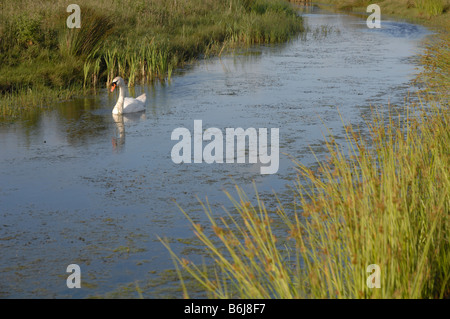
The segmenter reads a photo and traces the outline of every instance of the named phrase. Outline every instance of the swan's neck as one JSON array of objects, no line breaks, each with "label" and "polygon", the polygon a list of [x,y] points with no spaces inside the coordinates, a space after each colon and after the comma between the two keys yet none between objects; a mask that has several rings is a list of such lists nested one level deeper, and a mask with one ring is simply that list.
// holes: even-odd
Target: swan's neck
[{"label": "swan's neck", "polygon": [[113,111],[114,114],[122,114],[123,112],[124,101],[125,95],[125,89],[121,86],[119,86],[119,97]]}]

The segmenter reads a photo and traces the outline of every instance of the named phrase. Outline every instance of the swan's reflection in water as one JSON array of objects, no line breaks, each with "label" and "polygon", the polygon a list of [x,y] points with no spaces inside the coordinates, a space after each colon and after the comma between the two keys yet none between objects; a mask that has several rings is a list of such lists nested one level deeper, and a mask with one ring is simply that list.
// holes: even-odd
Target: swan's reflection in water
[{"label": "swan's reflection in water", "polygon": [[116,132],[114,137],[112,137],[112,145],[114,151],[119,152],[123,150],[125,143],[125,124],[127,123],[136,122],[141,120],[145,120],[146,118],[145,112],[135,112],[137,113],[121,114],[112,114],[115,124],[116,128]]}]

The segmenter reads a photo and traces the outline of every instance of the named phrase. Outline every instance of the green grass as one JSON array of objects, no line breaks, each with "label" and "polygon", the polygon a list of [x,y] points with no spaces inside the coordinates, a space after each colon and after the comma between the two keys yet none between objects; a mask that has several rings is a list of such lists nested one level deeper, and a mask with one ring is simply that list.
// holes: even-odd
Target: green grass
[{"label": "green grass", "polygon": [[[220,54],[228,48],[259,43],[273,43],[286,41],[303,30],[303,22],[286,0],[199,0],[181,1],[171,0],[131,1],[81,0],[77,2],[81,9],[81,29],[70,29],[66,28],[66,20],[69,15],[66,11],[67,1],[44,1],[18,0],[2,3],[0,14],[0,109],[10,108],[4,102],[4,97],[8,96],[7,100],[26,89],[36,92],[44,88],[57,90],[78,86],[80,94],[87,90],[108,85],[114,76],[121,75],[131,86],[138,82],[164,81],[171,76],[174,69],[202,56]],[[0,114],[19,113],[9,110]]]},{"label": "green grass", "polygon": [[419,9],[420,11],[425,13],[429,15],[430,16],[436,16],[440,14],[444,11],[444,0],[414,0],[415,7]]},{"label": "green grass", "polygon": [[425,91],[431,94],[438,94],[443,100],[447,100],[447,104],[450,94],[450,75],[449,71],[450,59],[450,43],[448,35],[445,32],[434,36],[431,42],[427,44],[424,53],[420,55],[420,63],[424,66],[423,70],[416,79],[416,82],[420,83],[426,88]]}]

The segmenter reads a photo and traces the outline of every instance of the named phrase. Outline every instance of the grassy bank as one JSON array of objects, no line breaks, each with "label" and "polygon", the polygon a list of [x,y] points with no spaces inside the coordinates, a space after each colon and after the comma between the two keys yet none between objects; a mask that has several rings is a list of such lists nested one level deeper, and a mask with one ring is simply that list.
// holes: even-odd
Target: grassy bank
[{"label": "grassy bank", "polygon": [[256,43],[273,43],[285,41],[303,29],[302,20],[285,0],[199,0],[105,1],[81,0],[77,2],[81,9],[81,29],[68,29],[65,22],[70,13],[65,12],[70,1],[42,1],[20,0],[3,2],[0,12],[0,118],[10,119],[36,107],[47,105],[48,101],[55,98],[65,98],[84,91],[105,86],[115,75],[120,75],[132,85],[139,81],[145,82],[170,78],[174,69],[193,59],[221,53],[227,48]]},{"label": "grassy bank", "polygon": [[382,0],[378,1],[362,0],[321,0],[316,3],[328,5],[327,7],[348,12],[361,13],[367,14],[366,9],[368,5],[375,3],[379,5],[381,9],[382,20],[384,16],[406,19],[412,22],[424,24],[428,27],[449,31],[450,26],[448,22],[450,19],[450,0]]},{"label": "grassy bank", "polygon": [[[212,267],[202,267],[172,253],[183,284],[185,297],[190,296],[182,278],[194,278],[212,298],[450,298],[450,133],[449,129],[450,115],[448,95],[449,83],[450,40],[447,33],[442,33],[430,42],[421,59],[425,71],[417,79],[429,87],[418,102],[406,104],[401,116],[392,112],[388,117],[374,109],[372,117],[367,119],[363,134],[343,120],[346,136],[344,146],[331,137],[326,141],[328,157],[326,161],[318,161],[316,170],[295,161],[298,173],[291,201],[278,202],[278,209],[267,209],[256,190],[257,200],[253,204],[240,188],[236,186],[236,195],[227,194],[235,209],[225,215],[212,211],[206,203],[204,207],[210,224],[200,225],[185,214],[192,224],[193,229],[214,262]],[[379,266],[380,288],[369,288],[368,279],[373,271],[368,267],[374,264]],[[275,194],[271,202],[278,201]],[[441,24],[440,29],[445,30],[446,26]]]}]

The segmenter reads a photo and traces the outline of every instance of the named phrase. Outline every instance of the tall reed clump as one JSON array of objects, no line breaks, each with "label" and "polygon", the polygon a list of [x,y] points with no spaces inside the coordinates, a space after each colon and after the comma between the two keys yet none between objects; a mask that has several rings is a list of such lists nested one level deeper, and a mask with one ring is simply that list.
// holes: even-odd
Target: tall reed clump
[{"label": "tall reed clump", "polygon": [[[420,106],[410,105],[406,107],[406,117],[390,115],[386,119],[382,112],[374,112],[372,119],[367,120],[368,135],[358,132],[350,125],[345,126],[346,139],[343,146],[333,139],[326,141],[328,160],[318,160],[318,170],[313,170],[296,161],[298,173],[292,205],[288,206],[278,201],[279,207],[276,213],[269,211],[258,197],[254,206],[238,187],[238,198],[230,197],[238,215],[229,213],[226,218],[215,218],[208,206],[204,207],[211,224],[210,228],[191,221],[195,232],[215,262],[214,270],[207,271],[172,253],[178,267],[193,276],[211,296],[221,298],[443,298],[450,296],[450,173],[450,113],[448,105],[435,102],[423,102]],[[367,282],[369,275],[366,268],[374,263],[380,267],[380,288],[369,288]],[[271,218],[282,220],[287,232],[282,236]],[[185,297],[189,292],[184,288]]]},{"label": "tall reed clump", "polygon": [[60,49],[63,54],[67,54],[75,56],[90,56],[94,51],[99,49],[105,39],[112,33],[114,25],[112,17],[98,13],[97,11],[88,7],[83,9],[83,15],[82,26],[79,28],[66,28],[60,40]]},{"label": "tall reed clump", "polygon": [[426,13],[430,16],[436,16],[442,13],[444,9],[444,0],[414,0],[414,3],[416,7],[417,8],[422,12]]},{"label": "tall reed clump", "polygon": [[123,48],[118,49],[118,43],[112,43],[110,47],[104,52],[102,58],[105,63],[106,67],[107,80],[106,84],[109,85],[113,78],[118,75],[128,80],[128,86],[134,86],[136,81],[147,82],[153,81],[156,78],[160,80],[170,79],[173,68],[178,64],[178,58],[172,53],[169,50],[164,42],[156,44],[153,39],[149,41],[146,39],[133,42],[128,42]]},{"label": "tall reed clump", "polygon": [[99,82],[101,67],[101,63],[104,58],[98,53],[102,47],[105,39],[112,33],[114,28],[113,19],[111,16],[98,13],[98,12],[86,6],[83,10],[82,28],[65,28],[59,42],[59,47],[62,57],[67,56],[76,57],[84,60],[83,71],[83,88],[96,87]]}]

